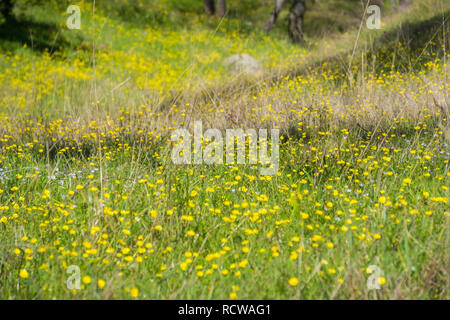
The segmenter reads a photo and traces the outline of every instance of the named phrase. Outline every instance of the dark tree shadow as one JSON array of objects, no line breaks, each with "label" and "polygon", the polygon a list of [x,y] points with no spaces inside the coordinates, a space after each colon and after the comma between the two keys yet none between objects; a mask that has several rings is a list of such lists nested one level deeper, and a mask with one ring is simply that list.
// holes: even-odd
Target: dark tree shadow
[{"label": "dark tree shadow", "polygon": [[69,46],[72,44],[64,38],[60,33],[60,28],[55,24],[40,22],[36,22],[23,17],[19,18],[13,15],[11,15],[6,17],[5,22],[0,25],[0,47],[5,50],[14,50],[19,48],[26,44],[29,47],[42,52],[46,51],[52,53],[62,46]]},{"label": "dark tree shadow", "polygon": [[[385,74],[391,72],[407,73],[414,71],[423,70],[425,62],[435,61],[437,57],[443,57],[445,53],[442,45],[445,40],[445,47],[448,48],[450,44],[449,40],[450,30],[450,10],[441,14],[438,14],[427,20],[416,22],[407,22],[394,29],[379,35],[373,42],[372,47],[366,51],[367,65],[374,65],[374,74]],[[303,66],[296,70],[292,70],[287,74],[293,77],[307,73],[310,68],[317,69],[326,64],[327,68],[335,69],[337,73],[341,73],[345,74],[348,72],[345,58],[351,55],[352,51],[350,50],[325,59],[311,65]]]},{"label": "dark tree shadow", "polygon": [[[450,10],[441,14],[437,14],[430,19],[418,22],[408,22],[389,32],[385,32],[375,41],[373,55],[391,57],[395,55],[396,59],[396,63],[392,65],[391,70],[384,67],[383,71],[392,71],[407,72],[417,70],[422,67],[424,63],[435,60],[437,57],[441,57],[445,54],[442,45],[445,41],[445,46],[447,49],[449,45],[450,23]],[[401,49],[397,48],[399,43],[401,43]],[[433,56],[427,53],[433,51]]]}]

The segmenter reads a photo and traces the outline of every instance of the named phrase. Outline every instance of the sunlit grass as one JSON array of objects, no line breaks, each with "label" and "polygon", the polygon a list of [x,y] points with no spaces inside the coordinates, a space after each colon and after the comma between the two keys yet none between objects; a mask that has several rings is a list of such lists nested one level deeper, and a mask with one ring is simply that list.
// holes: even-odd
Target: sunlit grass
[{"label": "sunlit grass", "polygon": [[[160,24],[141,25],[125,22],[99,7],[94,26],[89,15],[85,16],[79,41],[69,32],[68,46],[49,52],[23,45],[3,49],[0,64],[0,274],[0,299],[133,299],[297,299],[448,299],[448,233],[449,143],[448,24],[439,25],[445,15],[438,2],[420,1],[411,11],[411,25],[399,27],[403,14],[389,16],[384,32],[363,33],[353,56],[351,51],[358,32],[355,28],[320,42],[313,39],[303,46],[294,46],[279,29],[271,36],[250,25],[244,34],[238,18],[229,17],[217,30],[216,17],[204,22],[196,11],[183,13],[193,20],[188,28],[169,27],[170,13],[162,13]],[[261,176],[258,165],[174,165],[171,161],[170,131],[183,126],[191,130],[194,120],[203,120],[205,128],[277,128],[281,129],[280,168],[275,176]],[[260,60],[267,72],[259,76],[237,78],[221,64],[225,57],[245,50]],[[69,265],[80,267],[81,289],[71,291],[67,286]],[[64,17],[38,18],[39,6],[27,13],[39,19],[64,25]],[[430,21],[432,26],[420,38],[415,29]],[[373,276],[380,289],[371,291],[366,281]],[[161,10],[170,10],[171,1],[160,1]],[[83,12],[91,9],[87,1],[82,3]],[[91,40],[95,39],[95,69]],[[177,4],[191,9],[189,0]]]}]

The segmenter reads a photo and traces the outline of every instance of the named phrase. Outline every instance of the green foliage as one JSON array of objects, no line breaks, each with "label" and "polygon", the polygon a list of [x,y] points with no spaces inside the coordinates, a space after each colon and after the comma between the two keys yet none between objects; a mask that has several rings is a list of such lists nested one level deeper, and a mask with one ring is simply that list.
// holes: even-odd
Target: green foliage
[{"label": "green foliage", "polygon": [[[204,15],[201,0],[121,1],[97,1],[95,21],[89,0],[84,2],[81,30],[69,30],[64,26],[66,1],[17,0],[15,13],[0,29],[0,298],[9,299],[282,299],[448,299],[448,194],[449,183],[448,68],[445,64],[449,29],[442,23],[449,11],[437,11],[436,1],[426,0],[396,20],[386,17],[386,30],[358,32],[362,10],[361,1],[327,0],[310,1],[306,18],[307,43],[299,47],[289,42],[286,32],[286,9],[271,34],[261,32],[274,1],[230,0],[227,20]],[[203,118],[205,126],[221,128],[281,128],[280,169],[275,176],[261,176],[258,165],[174,165],[171,160],[170,130],[184,126]],[[237,76],[224,67],[223,60],[231,54],[247,52],[259,59],[266,72],[259,76]],[[79,265],[83,281],[80,290],[69,290],[66,285],[69,265]],[[378,265],[384,273],[380,290],[369,290],[366,284],[371,274],[370,265]]]}]

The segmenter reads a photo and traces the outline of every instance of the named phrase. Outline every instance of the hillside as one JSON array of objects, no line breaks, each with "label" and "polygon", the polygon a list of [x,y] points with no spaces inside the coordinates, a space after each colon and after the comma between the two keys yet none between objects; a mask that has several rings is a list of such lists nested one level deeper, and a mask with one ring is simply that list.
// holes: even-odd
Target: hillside
[{"label": "hillside", "polygon": [[[71,30],[66,27],[68,1],[18,0],[12,14],[0,26],[0,299],[448,299],[449,143],[449,2],[441,0],[416,0],[406,8],[391,8],[391,1],[384,1],[380,31],[367,29],[363,20],[365,3],[358,0],[308,0],[304,25],[305,43],[293,44],[286,31],[288,10],[284,10],[271,33],[261,31],[274,5],[274,0],[229,0],[226,18],[205,15],[201,0],[115,0],[100,2],[76,1],[81,10],[81,30]],[[269,129],[270,136],[257,141],[258,162],[241,164],[225,161],[176,164],[174,149],[182,145],[171,136],[185,129],[193,138],[203,136],[198,152],[203,155],[214,147],[214,156],[224,152],[226,129]],[[229,56],[247,52],[261,64],[261,71],[255,75],[235,74],[224,62]],[[279,146],[279,160],[263,163],[261,151],[268,140],[273,161],[275,146]],[[66,282],[76,269],[80,287],[69,287]],[[236,147],[250,152],[251,139]],[[205,139],[209,128],[215,129],[215,139]],[[276,174],[264,174],[262,169],[270,165]],[[201,120],[203,128],[198,136],[194,129]]]}]

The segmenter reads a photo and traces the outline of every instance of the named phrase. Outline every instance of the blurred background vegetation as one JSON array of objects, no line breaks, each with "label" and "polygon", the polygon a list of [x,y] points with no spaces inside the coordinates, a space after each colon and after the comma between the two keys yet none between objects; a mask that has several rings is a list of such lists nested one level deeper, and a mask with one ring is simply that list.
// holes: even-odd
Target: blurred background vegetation
[{"label": "blurred background vegetation", "polygon": [[[356,49],[366,52],[369,65],[379,76],[392,71],[409,72],[410,68],[423,69],[426,63],[444,55],[442,41],[448,44],[448,38],[443,39],[442,27],[448,28],[448,24],[441,23],[449,17],[449,4],[432,0],[417,0],[405,9],[396,0],[370,0],[382,6],[382,30],[359,29],[362,23],[367,0],[306,0],[306,13],[304,19],[305,42],[299,44],[293,43],[288,34],[289,2],[280,14],[277,23],[270,32],[264,32],[263,28],[275,6],[275,0],[228,0],[225,20],[216,15],[207,15],[202,0],[160,0],[156,1],[126,0],[95,1],[95,18],[93,18],[93,1],[47,0],[0,0],[3,16],[0,26],[0,70],[5,74],[3,91],[12,92],[9,83],[23,81],[23,86],[30,88],[19,93],[31,108],[36,109],[36,101],[42,102],[40,110],[48,110],[49,98],[52,106],[68,100],[78,103],[83,95],[76,93],[92,79],[94,60],[92,54],[95,46],[96,77],[106,93],[125,81],[135,90],[140,90],[139,96],[160,96],[160,104],[168,104],[182,95],[212,87],[214,92],[228,90],[236,78],[223,63],[228,56],[245,52],[256,58],[264,68],[263,80],[275,80],[304,73],[317,65],[324,65],[336,75],[346,75],[344,79],[334,75],[329,82],[348,81],[348,74],[359,70],[348,70],[349,60]],[[73,3],[81,7],[81,30],[71,30],[66,27],[67,7]],[[7,97],[3,105],[10,105]],[[130,103],[129,96],[123,103]],[[359,44],[355,48],[355,38]]]},{"label": "blurred background vegetation", "polygon": [[[108,18],[139,27],[163,28],[167,30],[178,30],[182,28],[188,28],[192,26],[193,16],[198,16],[204,24],[214,30],[217,26],[218,18],[206,16],[202,0],[161,0],[155,1],[133,0],[96,1],[96,8]],[[38,28],[40,36],[44,37],[61,23],[65,19],[60,13],[65,11],[70,4],[87,4],[87,1],[53,0],[0,0],[0,6],[2,29],[3,35],[8,34],[12,37],[17,36],[17,33],[23,33],[25,26],[30,29]],[[365,0],[306,0],[307,12],[305,18],[304,29],[307,36],[311,38],[318,38],[335,33],[343,33],[351,28],[359,25],[366,4]],[[266,22],[275,5],[275,0],[228,0],[226,17],[233,23],[223,23],[225,30],[248,34],[262,28]],[[286,31],[288,22],[289,3],[286,3],[285,8],[281,13],[278,23],[273,32],[273,36],[287,37]],[[392,10],[392,0],[375,1],[382,4],[387,13]],[[30,35],[22,35],[19,39],[24,40]],[[65,35],[69,43],[74,41],[69,36]]]}]

